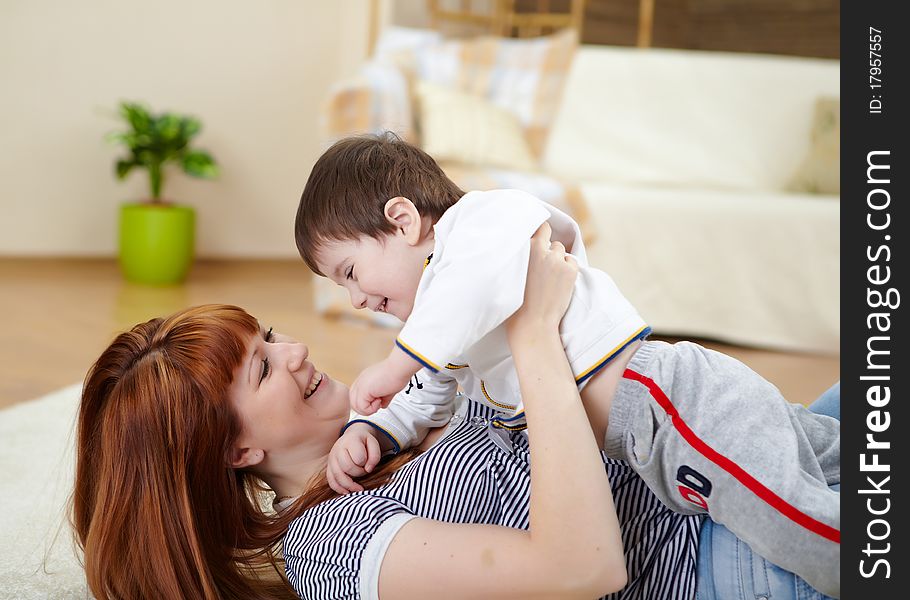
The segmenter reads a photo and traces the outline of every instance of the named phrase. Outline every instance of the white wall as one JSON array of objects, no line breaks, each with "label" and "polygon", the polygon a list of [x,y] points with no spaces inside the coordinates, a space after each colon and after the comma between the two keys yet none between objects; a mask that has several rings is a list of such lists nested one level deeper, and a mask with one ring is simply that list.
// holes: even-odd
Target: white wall
[{"label": "white wall", "polygon": [[198,208],[197,248],[200,256],[296,257],[291,228],[296,204],[310,168],[321,150],[318,132],[319,108],[331,83],[354,71],[367,52],[370,0],[327,2],[307,0],[82,0],[2,0],[0,8],[0,255],[113,255],[116,251],[116,216],[119,203],[148,195],[144,173],[132,173],[126,182],[117,182],[112,167],[120,149],[103,141],[104,133],[119,128],[113,112],[119,99],[144,100],[155,110],[173,110],[197,115],[205,125],[197,146],[210,150],[221,165],[222,175],[217,181],[198,181],[174,172],[166,186],[164,195]]}]

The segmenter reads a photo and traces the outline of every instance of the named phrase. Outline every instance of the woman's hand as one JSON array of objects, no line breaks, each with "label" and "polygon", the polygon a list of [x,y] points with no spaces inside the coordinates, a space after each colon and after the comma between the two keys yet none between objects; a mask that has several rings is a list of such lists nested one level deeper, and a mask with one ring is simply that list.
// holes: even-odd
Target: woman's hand
[{"label": "woman's hand", "polygon": [[519,334],[556,330],[568,306],[578,271],[578,266],[574,258],[566,252],[565,247],[558,241],[550,242],[551,230],[550,225],[544,222],[531,238],[529,262],[523,304],[520,308],[506,323],[507,331],[511,340]]}]

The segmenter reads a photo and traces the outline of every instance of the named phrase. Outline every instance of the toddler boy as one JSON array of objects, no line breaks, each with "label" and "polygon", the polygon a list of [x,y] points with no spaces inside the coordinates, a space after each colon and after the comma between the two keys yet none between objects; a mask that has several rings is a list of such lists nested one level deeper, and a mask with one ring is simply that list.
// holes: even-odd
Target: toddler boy
[{"label": "toddler boy", "polygon": [[[628,461],[666,505],[682,513],[708,513],[773,562],[795,572],[827,594],[839,593],[839,495],[827,486],[839,480],[839,422],[786,402],[772,385],[734,359],[689,343],[642,342],[651,330],[605,272],[589,267],[578,226],[568,215],[517,189],[463,194],[427,154],[389,134],[344,139],[326,151],[314,167],[301,198],[294,229],[298,249],[310,268],[347,289],[354,307],[392,313],[405,323],[388,358],[362,372],[351,387],[351,405],[363,418],[350,421],[329,457],[329,480],[339,492],[360,489],[352,480],[378,463],[380,450],[395,451],[421,443],[428,430],[448,423],[459,384],[468,397],[500,411],[488,426],[508,450],[508,432],[524,428],[519,387],[502,324],[522,303],[531,235],[545,222],[578,262],[580,274],[559,331],[583,400],[593,395],[612,403],[603,446],[608,455]],[[769,526],[781,532],[778,540],[767,540]]]}]

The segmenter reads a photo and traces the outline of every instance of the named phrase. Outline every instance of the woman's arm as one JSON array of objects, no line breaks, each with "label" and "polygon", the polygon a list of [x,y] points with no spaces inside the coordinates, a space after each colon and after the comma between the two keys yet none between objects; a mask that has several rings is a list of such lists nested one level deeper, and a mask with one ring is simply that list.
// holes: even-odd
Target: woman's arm
[{"label": "woman's arm", "polygon": [[549,226],[543,225],[533,238],[524,305],[506,325],[524,400],[530,438],[532,488],[529,531],[486,525],[450,524],[424,519],[412,519],[399,530],[386,553],[379,576],[380,597],[389,598],[592,598],[620,589],[626,581],[622,544],[608,479],[558,334],[559,321],[569,302],[577,267],[559,243],[549,244]]}]

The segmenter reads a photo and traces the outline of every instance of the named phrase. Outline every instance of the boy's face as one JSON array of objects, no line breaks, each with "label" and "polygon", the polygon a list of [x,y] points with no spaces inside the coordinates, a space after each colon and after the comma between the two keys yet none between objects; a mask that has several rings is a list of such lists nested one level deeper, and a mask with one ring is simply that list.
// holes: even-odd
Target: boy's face
[{"label": "boy's face", "polygon": [[333,241],[326,242],[320,252],[318,264],[320,271],[348,291],[353,306],[357,309],[367,308],[375,312],[388,312],[405,322],[412,310],[417,289],[425,264],[426,257],[432,250],[432,243],[410,244],[401,230],[378,239],[363,236],[355,240]]}]

